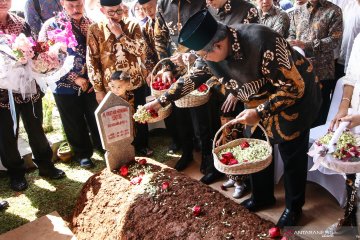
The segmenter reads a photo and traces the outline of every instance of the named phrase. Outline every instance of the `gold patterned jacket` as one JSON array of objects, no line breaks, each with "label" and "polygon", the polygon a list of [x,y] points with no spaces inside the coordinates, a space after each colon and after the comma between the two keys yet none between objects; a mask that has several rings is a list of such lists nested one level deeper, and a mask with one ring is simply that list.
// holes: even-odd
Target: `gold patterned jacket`
[{"label": "gold patterned jacket", "polygon": [[289,38],[304,41],[305,43],[305,47],[304,51],[306,55],[314,65],[315,73],[320,80],[327,80],[334,79],[335,70],[334,61],[334,50],[341,44],[343,29],[343,21],[341,8],[330,2],[325,0],[320,0],[315,8],[309,3],[296,9],[292,14],[289,33]]},{"label": "gold patterned jacket", "polygon": [[279,33],[279,34],[285,38],[287,38],[289,34],[290,20],[288,14],[283,10],[273,5],[267,13],[263,13],[261,9],[259,9],[260,21],[261,24],[263,24],[268,27]]},{"label": "gold patterned jacket", "polygon": [[[155,28],[154,32],[155,44],[155,48],[158,55],[159,60],[169,57],[175,53],[180,48],[184,48],[180,45],[178,45],[178,36],[181,28],[192,15],[206,7],[206,0],[158,0],[158,10],[155,21]],[[169,61],[163,64],[166,69],[176,72],[182,71],[182,69],[177,68]]]},{"label": "gold patterned jacket", "polygon": [[259,16],[257,8],[251,3],[244,0],[228,0],[223,7],[219,9],[214,9],[216,8],[209,7],[209,11],[216,19],[218,21],[228,26],[235,27],[239,24],[259,23]]},{"label": "gold patterned jacket", "polygon": [[[221,62],[216,63],[207,61],[207,65],[198,66],[199,70],[181,78],[162,96],[158,100],[163,106],[184,96],[197,88],[214,74],[225,87],[235,96],[244,103],[246,108],[255,108],[273,143],[278,143],[292,140],[299,136],[302,131],[308,129],[316,118],[321,104],[321,95],[319,83],[314,75],[312,66],[307,59],[292,49],[288,42],[277,33],[262,25],[256,24],[244,24],[234,29],[229,27],[229,34],[232,50],[228,58]],[[207,66],[210,68],[211,72],[207,71]]]},{"label": "gold patterned jacket", "polygon": [[[8,13],[8,18],[6,24],[0,24],[0,31],[1,31],[6,34],[13,34],[17,36],[21,33],[25,33],[24,34],[29,37],[31,36],[31,31],[29,25],[25,23],[25,20],[12,13]],[[28,97],[24,99],[22,98],[21,94],[13,93],[13,95],[15,103],[19,104],[31,102],[37,102],[43,95],[38,86],[39,85],[36,85],[37,89],[37,93],[32,96],[33,97]],[[0,108],[4,108],[8,109],[10,108],[8,91],[5,89],[1,89],[0,87]]]},{"label": "gold patterned jacket", "polygon": [[132,89],[136,89],[144,84],[145,79],[143,73],[144,68],[143,63],[145,63],[147,47],[143,39],[141,30],[138,24],[126,19],[122,19],[120,24],[125,34],[118,39],[117,39],[107,26],[107,21],[105,21],[91,25],[88,31],[87,61],[88,75],[90,80],[93,85],[96,92],[109,91],[108,83],[111,76],[115,71],[125,71],[130,75],[131,79]]}]

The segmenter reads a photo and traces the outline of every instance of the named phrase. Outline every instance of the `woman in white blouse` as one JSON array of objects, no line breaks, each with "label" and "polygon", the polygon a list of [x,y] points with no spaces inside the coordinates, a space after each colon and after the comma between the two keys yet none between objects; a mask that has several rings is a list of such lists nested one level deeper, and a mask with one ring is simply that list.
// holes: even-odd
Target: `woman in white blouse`
[{"label": "woman in white blouse", "polygon": [[[329,130],[335,129],[338,125],[340,121],[350,122],[348,128],[352,128],[360,125],[360,34],[358,34],[354,41],[354,42],[345,76],[343,78],[344,83],[342,100],[341,101],[338,112],[335,117],[331,122]],[[346,181],[347,197],[348,199],[346,204],[344,217],[336,224],[331,227],[335,232],[341,233],[344,229],[357,231],[358,223],[360,224],[359,213],[357,215],[357,208],[360,207],[357,200],[358,197],[356,179],[356,174],[348,174]]]}]

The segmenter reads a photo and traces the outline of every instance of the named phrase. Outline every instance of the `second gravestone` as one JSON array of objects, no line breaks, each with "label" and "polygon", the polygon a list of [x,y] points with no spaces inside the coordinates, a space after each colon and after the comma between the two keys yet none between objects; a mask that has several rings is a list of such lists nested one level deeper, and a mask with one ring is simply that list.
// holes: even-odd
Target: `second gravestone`
[{"label": "second gravestone", "polygon": [[96,110],[95,114],[99,130],[103,148],[106,149],[105,158],[109,171],[117,170],[122,166],[135,159],[135,150],[132,144],[131,144],[134,140],[133,123],[130,103],[110,92],[109,91]]}]

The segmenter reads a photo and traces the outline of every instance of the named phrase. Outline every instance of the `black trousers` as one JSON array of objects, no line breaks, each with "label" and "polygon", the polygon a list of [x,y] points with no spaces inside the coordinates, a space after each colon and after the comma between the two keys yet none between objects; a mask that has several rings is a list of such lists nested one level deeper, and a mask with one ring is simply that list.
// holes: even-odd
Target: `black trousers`
[{"label": "black trousers", "polygon": [[[135,122],[136,135],[133,143],[136,149],[139,150],[148,147],[148,134],[149,136],[148,129],[148,125],[146,124],[141,124],[137,122]],[[139,105],[145,105],[146,103],[146,98],[147,86],[143,86],[138,88],[133,91],[134,95],[134,106],[136,110]]]},{"label": "black trousers", "polygon": [[179,137],[177,123],[176,118],[177,114],[175,113],[179,110],[178,109],[173,102],[172,104],[172,112],[169,117],[167,117],[164,121],[167,131],[169,134],[172,140],[173,144],[175,144],[179,147],[181,147],[181,142]]},{"label": "black trousers", "polygon": [[[39,168],[43,167],[54,166],[51,161],[52,155],[52,151],[42,127],[43,114],[42,111],[42,102],[41,99],[35,103],[15,104],[17,117],[17,121],[19,122],[19,116],[21,116],[25,129],[28,135],[29,143],[34,157],[40,165]],[[0,155],[2,163],[8,169],[8,173],[11,178],[17,178],[25,176],[24,160],[21,157],[18,148],[17,140],[18,138],[18,131],[14,135],[13,126],[13,122],[10,111],[9,109],[0,108]]]},{"label": "black trousers", "polygon": [[[309,134],[310,130],[303,131],[300,136],[293,140],[284,142],[278,145],[280,154],[284,164],[284,178],[285,196],[286,208],[293,210],[297,210],[301,209],[305,202],[305,193],[307,174],[308,157],[307,155],[309,139]],[[262,171],[250,175],[250,179],[252,187],[252,199],[256,202],[262,202],[274,198],[274,161],[272,161],[271,165]],[[258,131],[256,131],[256,132],[258,136]]]},{"label": "black trousers", "polygon": [[[57,105],[67,140],[71,146],[75,154],[75,157],[79,159],[84,158],[90,158],[93,153],[93,148],[102,148],[99,134],[94,113],[98,105],[94,92],[90,93],[84,93],[79,96],[77,95],[54,94],[55,101]],[[90,132],[91,136],[88,136]]]},{"label": "black trousers", "polygon": [[177,108],[176,113],[176,119],[179,138],[182,146],[183,151],[183,155],[188,156],[192,155],[193,147],[194,132],[193,125],[193,120],[198,126],[199,132],[202,145],[202,154],[207,155],[211,154],[211,141],[210,120],[209,109],[207,104],[198,107],[190,108]]}]

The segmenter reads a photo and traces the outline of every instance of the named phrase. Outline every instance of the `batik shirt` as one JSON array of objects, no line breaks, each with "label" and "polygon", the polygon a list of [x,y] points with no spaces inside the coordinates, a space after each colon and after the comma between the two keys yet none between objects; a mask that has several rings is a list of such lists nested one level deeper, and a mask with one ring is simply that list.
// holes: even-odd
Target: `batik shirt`
[{"label": "batik shirt", "polygon": [[258,11],[254,5],[244,0],[228,0],[222,8],[216,9],[209,7],[209,11],[216,19],[218,21],[228,26],[236,27],[239,24],[259,23],[259,18]]},{"label": "batik shirt", "polygon": [[[17,36],[21,33],[23,33],[27,36],[31,37],[31,31],[29,25],[25,23],[25,20],[9,12],[7,21],[6,25],[0,24],[0,31],[1,31],[6,34],[13,34]],[[23,99],[21,95],[22,94],[17,94],[13,93],[15,103],[19,104],[26,103],[31,102],[29,101],[36,102],[43,96],[43,95],[40,90],[38,86],[39,85],[36,85],[37,93],[35,94],[31,97]],[[8,91],[4,89],[0,89],[0,108],[5,108],[9,109],[10,108],[9,103]]]},{"label": "batik shirt", "polygon": [[153,20],[149,18],[145,24],[142,28],[144,39],[147,45],[147,54],[146,52],[147,58],[145,62],[145,65],[147,69],[151,69],[152,70],[158,62],[159,61],[156,50],[155,49],[155,43],[154,34],[155,20]]},{"label": "batik shirt", "polygon": [[62,7],[60,3],[60,0],[39,0],[40,10],[42,12],[38,13],[35,8],[34,1],[35,0],[27,0],[25,6],[25,16],[26,22],[30,25],[33,32],[37,35],[40,31],[43,23],[47,20],[55,16],[55,14],[62,11]]},{"label": "batik shirt", "polygon": [[212,72],[206,72],[206,65],[199,66],[200,70],[180,78],[169,90],[157,100],[163,106],[188,94],[210,78],[211,73],[218,77],[220,82],[235,96],[244,103],[246,108],[256,109],[261,119],[261,123],[265,128],[273,143],[279,143],[292,140],[300,136],[301,132],[309,128],[316,118],[321,104],[321,95],[319,83],[315,77],[312,66],[307,59],[293,49],[284,38],[277,33],[262,25],[254,24],[242,24],[237,29],[229,28],[229,36],[232,50],[229,56],[222,62],[206,62]]},{"label": "batik shirt", "polygon": [[335,70],[334,61],[334,51],[341,43],[343,28],[342,12],[340,8],[334,4],[325,0],[319,0],[318,4],[313,7],[309,2],[303,6],[295,10],[291,19],[291,21],[289,33],[290,33],[289,38],[299,40],[305,42],[305,47],[304,51],[306,55],[310,60],[314,66],[315,72],[319,79],[320,80],[327,80],[334,79]]},{"label": "batik shirt", "polygon": [[77,41],[78,45],[72,49],[70,47],[67,51],[70,56],[74,56],[74,65],[72,69],[56,83],[57,87],[54,92],[56,94],[78,94],[80,87],[74,81],[79,77],[88,79],[86,64],[86,38],[89,27],[92,23],[92,21],[86,17],[82,17],[80,21],[76,21],[67,16],[66,17],[66,13],[62,13],[45,22],[39,34],[39,41],[47,41],[48,39],[47,33],[52,30],[64,27],[58,21],[64,21],[71,22],[73,33]]},{"label": "batik shirt", "polygon": [[[154,35],[155,41],[155,48],[157,53],[160,60],[164,58],[170,57],[176,51],[181,49],[178,48],[184,48],[178,44],[178,38],[181,28],[192,15],[206,7],[206,0],[159,0],[158,3],[158,10],[156,18]],[[182,69],[175,69],[175,66],[169,61],[164,63],[164,67],[175,72],[178,71],[182,71]]]},{"label": "batik shirt", "polygon": [[88,39],[87,62],[89,78],[93,85],[96,92],[109,91],[108,83],[112,74],[116,71],[126,71],[130,76],[132,90],[142,86],[145,80],[142,70],[145,68],[144,63],[145,63],[147,48],[146,44],[143,38],[141,30],[138,24],[128,19],[124,19],[120,21],[121,28],[123,29],[124,33],[119,39],[111,32],[107,26],[107,21],[94,24],[90,27],[88,34]]},{"label": "batik shirt", "polygon": [[262,11],[263,10],[259,9],[260,19],[260,23],[272,29],[277,32],[282,36],[286,38],[288,37],[289,33],[290,21],[289,17],[287,13],[281,9],[273,5],[269,10],[267,13],[262,12]]}]

